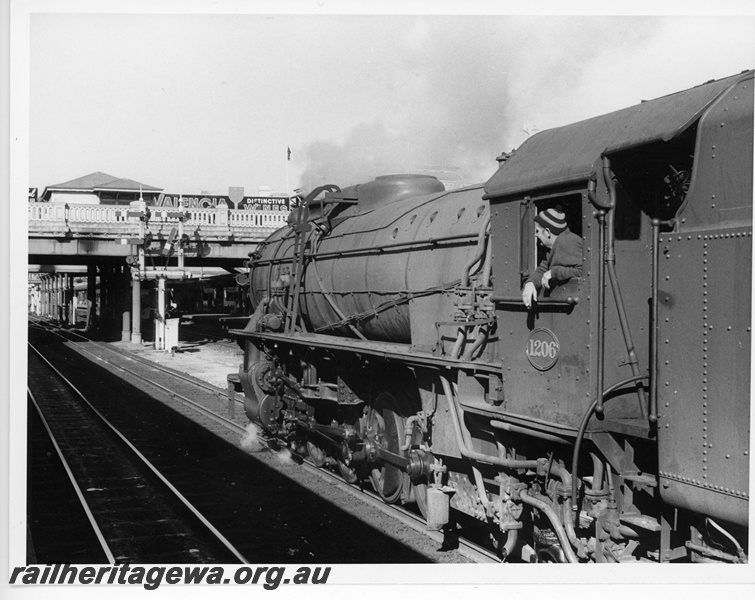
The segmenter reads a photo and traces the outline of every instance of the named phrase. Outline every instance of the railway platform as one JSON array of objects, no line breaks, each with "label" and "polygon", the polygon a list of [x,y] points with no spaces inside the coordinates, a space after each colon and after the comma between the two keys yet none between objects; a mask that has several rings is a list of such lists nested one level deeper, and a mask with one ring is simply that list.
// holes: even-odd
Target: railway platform
[{"label": "railway platform", "polygon": [[200,340],[179,340],[179,344],[173,352],[161,350],[156,350],[153,343],[135,344],[131,342],[118,341],[110,342],[113,346],[122,351],[193,376],[221,389],[227,389],[227,378],[230,373],[237,373],[243,358],[243,351],[234,341],[226,340],[198,339]]}]

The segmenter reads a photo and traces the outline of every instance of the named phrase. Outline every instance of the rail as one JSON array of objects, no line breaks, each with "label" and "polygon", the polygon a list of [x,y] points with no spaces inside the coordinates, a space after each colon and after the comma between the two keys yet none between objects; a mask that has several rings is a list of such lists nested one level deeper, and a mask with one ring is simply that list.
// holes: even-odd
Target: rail
[{"label": "rail", "polygon": [[[60,422],[71,422],[73,417],[82,413],[69,411],[66,407],[66,398],[74,398],[78,407],[86,407],[86,419],[75,419],[80,423],[93,423],[97,431],[106,431],[112,436],[108,448],[124,445],[135,459],[134,464],[138,471],[136,483],[142,482],[152,485],[143,473],[155,478],[161,490],[167,490],[170,497],[180,505],[182,510],[187,511],[195,522],[199,524],[199,529],[208,533],[210,539],[222,549],[223,554],[227,553],[243,564],[250,563],[229,541],[163,474],[104,414],[100,412],[78,388],[58,370],[56,366],[32,343],[28,341],[28,347],[34,352],[33,356],[38,365],[43,363],[56,381],[63,383],[58,385],[65,390],[60,397],[64,400],[57,405],[62,408]],[[162,520],[172,518],[173,513],[169,508],[167,512],[162,513]],[[116,562],[112,552],[107,552],[109,561]],[[143,483],[139,487],[144,487]],[[99,526],[95,529],[100,530]]]}]

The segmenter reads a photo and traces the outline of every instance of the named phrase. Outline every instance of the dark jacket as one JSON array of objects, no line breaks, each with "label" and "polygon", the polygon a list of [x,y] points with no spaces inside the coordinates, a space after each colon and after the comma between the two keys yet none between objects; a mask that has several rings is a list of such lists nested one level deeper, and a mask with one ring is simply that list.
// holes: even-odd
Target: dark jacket
[{"label": "dark jacket", "polygon": [[548,255],[540,264],[533,275],[528,279],[539,289],[541,288],[543,275],[546,271],[551,270],[551,281],[555,283],[563,283],[574,277],[582,277],[582,238],[567,229],[557,236]]}]

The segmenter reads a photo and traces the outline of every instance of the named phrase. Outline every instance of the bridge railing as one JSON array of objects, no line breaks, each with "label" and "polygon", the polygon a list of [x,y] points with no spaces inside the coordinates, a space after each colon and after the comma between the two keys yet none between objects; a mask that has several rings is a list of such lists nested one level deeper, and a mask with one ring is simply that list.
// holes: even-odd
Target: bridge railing
[{"label": "bridge railing", "polygon": [[[139,229],[139,218],[127,216],[131,207],[127,205],[104,205],[49,203],[29,203],[28,214],[29,234],[38,236],[68,234],[96,235],[104,238],[135,235]],[[185,211],[184,227],[199,233],[203,237],[218,239],[238,238],[260,240],[286,224],[288,213],[283,211],[237,210],[222,206],[217,208],[190,208]],[[147,230],[162,234],[164,229],[178,223],[177,209],[172,208],[150,207],[150,217],[147,223]]]},{"label": "bridge railing", "polygon": [[254,228],[277,229],[286,225],[288,213],[284,211],[266,211],[244,210],[229,210],[229,225],[232,227]]},{"label": "bridge railing", "polygon": [[67,206],[67,218],[70,223],[128,223],[129,220],[123,207],[110,205],[95,205],[71,204]]}]

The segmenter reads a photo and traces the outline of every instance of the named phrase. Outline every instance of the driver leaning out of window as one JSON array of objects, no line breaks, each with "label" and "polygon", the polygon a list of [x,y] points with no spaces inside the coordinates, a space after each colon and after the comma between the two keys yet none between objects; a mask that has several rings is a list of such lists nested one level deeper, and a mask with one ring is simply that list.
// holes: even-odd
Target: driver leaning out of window
[{"label": "driver leaning out of window", "polygon": [[582,277],[582,241],[581,237],[570,231],[567,225],[564,213],[559,206],[541,211],[534,217],[535,227],[535,234],[539,242],[549,250],[545,259],[540,263],[535,272],[526,282],[522,291],[522,298],[526,308],[531,308],[533,303],[537,301],[538,292],[542,288],[549,289],[574,277]]}]

